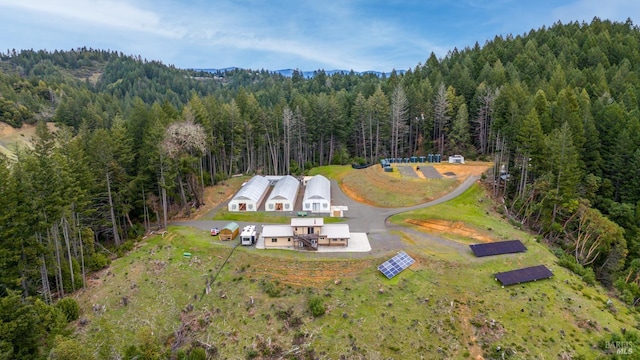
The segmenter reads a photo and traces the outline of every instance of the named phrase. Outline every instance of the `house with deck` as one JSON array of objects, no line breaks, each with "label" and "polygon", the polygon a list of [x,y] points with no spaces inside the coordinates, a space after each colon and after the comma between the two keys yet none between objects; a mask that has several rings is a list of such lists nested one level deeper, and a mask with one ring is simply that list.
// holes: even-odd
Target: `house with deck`
[{"label": "house with deck", "polygon": [[350,239],[350,230],[348,224],[324,224],[324,218],[292,218],[290,225],[263,225],[262,234],[265,249],[274,248],[290,248],[314,251],[318,250],[318,246],[338,246],[347,247]]}]

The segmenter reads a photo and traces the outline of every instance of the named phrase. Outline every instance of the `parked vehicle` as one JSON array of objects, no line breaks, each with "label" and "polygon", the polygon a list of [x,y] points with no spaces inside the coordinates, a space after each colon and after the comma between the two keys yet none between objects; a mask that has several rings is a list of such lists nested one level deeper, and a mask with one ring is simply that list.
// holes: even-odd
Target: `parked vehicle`
[{"label": "parked vehicle", "polygon": [[240,236],[241,240],[241,244],[245,246],[249,246],[253,245],[256,241],[257,239],[257,235],[256,226],[254,225],[249,225],[244,227],[242,231]]},{"label": "parked vehicle", "polygon": [[210,230],[211,236],[215,236],[219,234],[220,230],[216,227]]}]

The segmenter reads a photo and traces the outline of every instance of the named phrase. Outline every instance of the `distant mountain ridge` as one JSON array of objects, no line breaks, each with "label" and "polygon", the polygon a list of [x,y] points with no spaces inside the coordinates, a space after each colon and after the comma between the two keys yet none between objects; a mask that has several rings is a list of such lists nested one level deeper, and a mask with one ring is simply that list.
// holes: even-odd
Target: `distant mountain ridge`
[{"label": "distant mountain ridge", "polygon": [[[325,70],[321,69],[312,71],[303,71],[298,69],[294,69],[288,68],[289,69],[271,70],[267,70],[268,72],[281,75],[287,77],[292,77],[295,70],[299,71],[302,74],[304,78],[313,78],[316,73],[323,70],[326,75],[331,76],[335,74],[348,74],[352,72],[352,70],[342,70],[338,69],[330,70]],[[216,68],[195,69],[193,70],[199,71],[203,71],[211,73],[223,73],[228,71],[243,70],[249,70],[236,67],[226,67],[228,68],[214,69]],[[378,77],[387,77],[393,72],[384,72],[373,70],[359,72],[353,71],[353,73],[357,75],[372,74],[376,75]],[[397,74],[404,74],[406,70],[395,70]]]}]

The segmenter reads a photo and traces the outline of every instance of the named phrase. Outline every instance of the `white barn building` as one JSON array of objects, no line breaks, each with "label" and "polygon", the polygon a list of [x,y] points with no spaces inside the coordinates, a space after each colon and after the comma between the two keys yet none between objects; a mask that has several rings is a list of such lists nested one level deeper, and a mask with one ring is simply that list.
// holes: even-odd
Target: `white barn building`
[{"label": "white barn building", "polygon": [[256,175],[249,180],[236,194],[228,203],[228,210],[231,212],[257,211],[267,192],[269,185],[269,180],[262,176]]},{"label": "white barn building", "polygon": [[300,184],[300,183],[294,176],[287,175],[277,181],[268,198],[265,204],[265,211],[293,211],[295,206]]},{"label": "white barn building", "polygon": [[330,181],[325,177],[321,175],[317,175],[308,181],[304,194],[302,208],[303,211],[309,211],[313,213],[329,213],[330,211],[331,198]]}]

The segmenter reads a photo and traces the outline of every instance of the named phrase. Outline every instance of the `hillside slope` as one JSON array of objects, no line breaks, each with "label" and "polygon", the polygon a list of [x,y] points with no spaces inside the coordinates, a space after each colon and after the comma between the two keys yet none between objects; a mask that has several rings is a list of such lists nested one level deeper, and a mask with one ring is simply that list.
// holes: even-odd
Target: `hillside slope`
[{"label": "hillside slope", "polygon": [[[23,124],[21,128],[16,129],[5,123],[0,122],[0,153],[5,155],[11,159],[15,159],[15,152],[16,148],[21,149],[31,148],[32,139],[35,135],[36,125]],[[50,131],[55,131],[56,127],[54,123],[46,123]]]},{"label": "hillside slope", "polygon": [[[396,227],[391,231],[404,239],[407,251],[417,263],[390,281],[375,268],[389,256],[353,259],[345,255],[328,255],[282,251],[261,251],[253,248],[233,247],[192,228],[172,227],[166,235],[150,238],[129,254],[113,262],[109,269],[93,277],[88,288],[76,295],[83,310],[82,325],[78,324],[78,333],[85,343],[105,353],[122,353],[132,344],[139,346],[139,351],[153,349],[157,352],[202,347],[214,358],[344,358],[348,359],[455,358],[596,358],[612,334],[635,327],[634,317],[624,305],[609,297],[601,288],[586,286],[579,277],[556,265],[557,258],[531,236],[504,224],[495,226],[496,239],[510,236],[522,239],[529,249],[527,253],[479,259],[446,244],[438,245],[426,234],[412,228]],[[503,288],[492,278],[495,272],[544,263],[555,273],[553,279]],[[463,196],[445,205],[467,207],[470,203],[490,214],[491,206],[480,187],[475,186]],[[315,318],[311,312],[310,301],[322,302],[327,312]],[[459,244],[469,243],[470,239],[459,238],[449,241]],[[498,224],[502,220],[486,217],[488,224]]]}]

